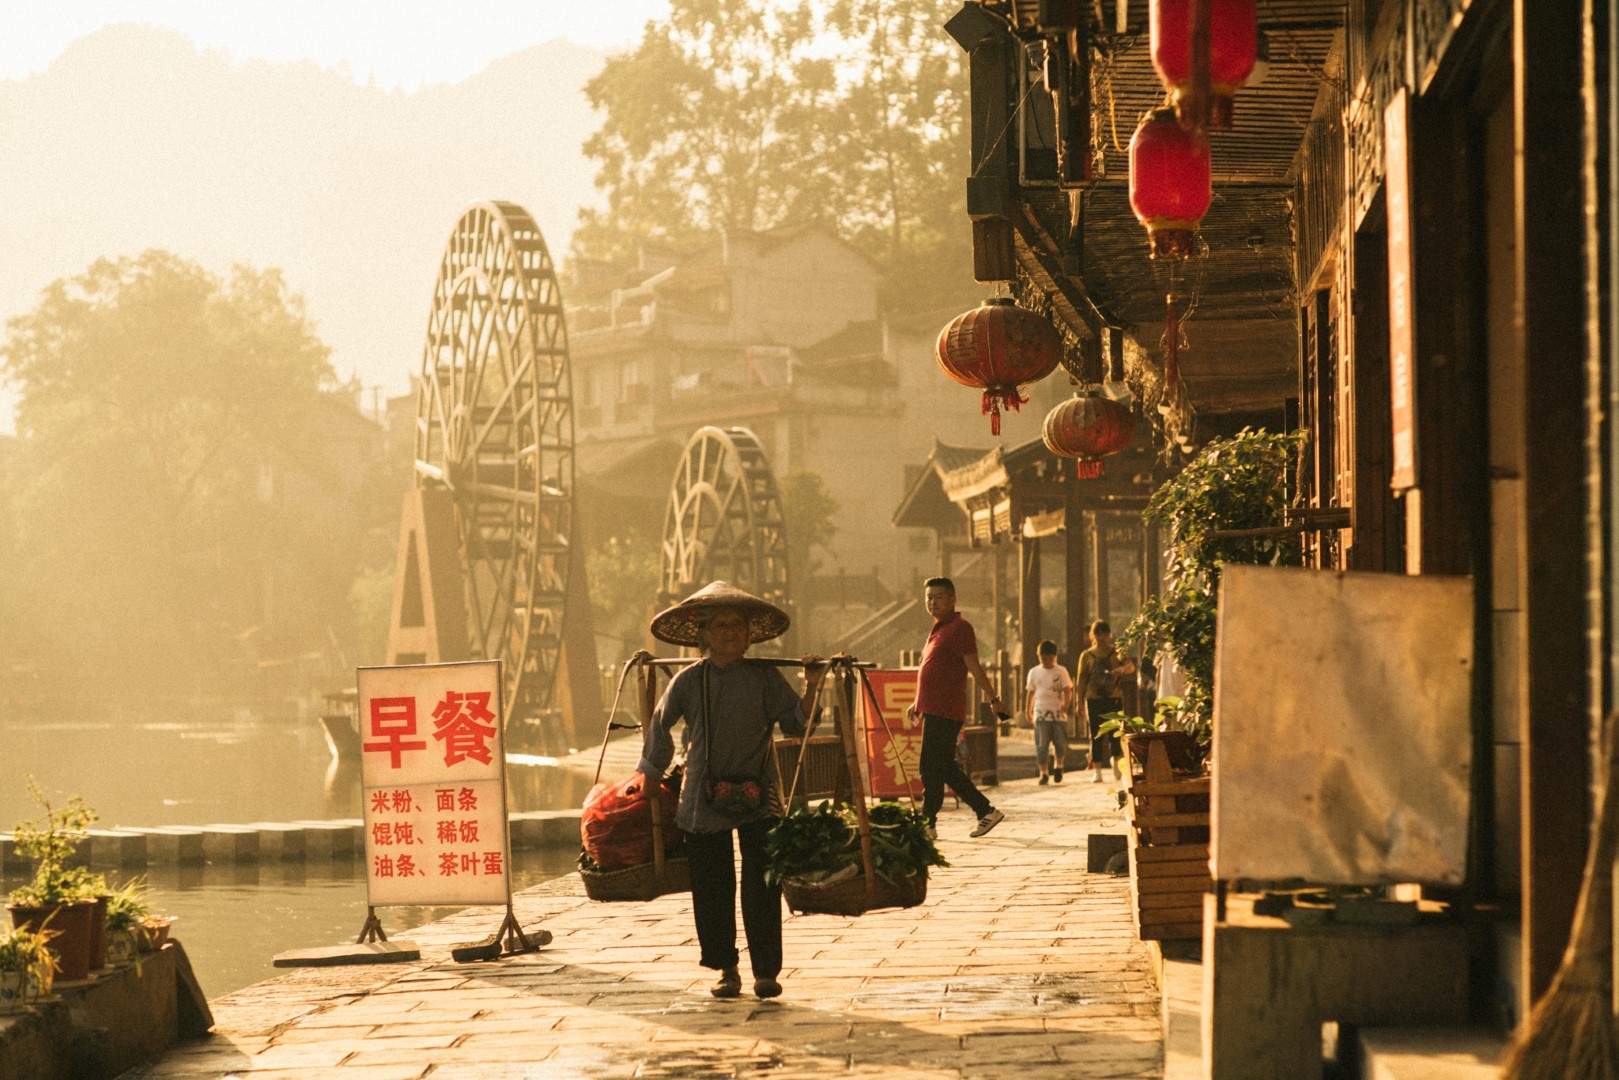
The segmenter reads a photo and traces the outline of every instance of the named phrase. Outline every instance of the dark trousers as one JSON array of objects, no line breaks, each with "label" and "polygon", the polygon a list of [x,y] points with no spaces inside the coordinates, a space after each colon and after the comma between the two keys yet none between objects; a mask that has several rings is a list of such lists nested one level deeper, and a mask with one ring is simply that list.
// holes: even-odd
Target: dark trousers
[{"label": "dark trousers", "polygon": [[[732,831],[687,834],[685,843],[692,888],[694,918],[701,948],[701,965],[715,970],[738,966],[739,954],[736,944],[736,878]],[[738,826],[735,830],[742,855],[741,906],[752,971],[755,978],[775,978],[782,966],[781,888],[768,886],[764,878],[766,863],[765,840],[774,818]]]},{"label": "dark trousers", "polygon": [[923,811],[930,823],[934,823],[943,801],[946,784],[980,819],[994,809],[988,799],[978,790],[957,759],[956,744],[963,722],[923,713],[923,737],[920,755],[920,768],[924,789]]},{"label": "dark trousers", "polygon": [[1090,760],[1092,768],[1099,768],[1104,765],[1111,765],[1121,752],[1119,738],[1114,735],[1096,735],[1097,730],[1108,721],[1102,718],[1107,714],[1122,711],[1122,699],[1117,697],[1105,698],[1089,698],[1085,701],[1091,743]]}]

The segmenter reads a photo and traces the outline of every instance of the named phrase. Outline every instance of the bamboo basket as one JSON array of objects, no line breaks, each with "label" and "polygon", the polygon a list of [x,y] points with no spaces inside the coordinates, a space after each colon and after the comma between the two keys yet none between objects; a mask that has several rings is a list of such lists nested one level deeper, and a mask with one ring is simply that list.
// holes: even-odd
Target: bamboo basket
[{"label": "bamboo basket", "polygon": [[676,856],[664,859],[664,873],[660,876],[653,862],[632,867],[607,871],[580,868],[579,873],[587,895],[591,900],[609,902],[649,901],[668,894],[687,892],[691,889],[688,863],[685,857]]},{"label": "bamboo basket", "polygon": [[[844,672],[841,684],[846,722],[839,725],[851,787],[854,793],[851,800],[857,820],[861,855],[860,865],[852,871],[815,883],[787,877],[782,883],[782,894],[792,912],[801,913],[858,916],[879,909],[916,907],[925,901],[927,889],[927,868],[892,883],[875,874],[871,847],[870,826],[860,772],[854,722],[857,690],[872,695],[871,700],[879,719],[882,713],[868,682],[852,657],[834,658],[834,666],[841,666]],[[791,806],[798,785],[810,732],[808,727],[801,741],[799,759],[785,804]]]},{"label": "bamboo basket", "polygon": [[[669,856],[666,852],[661,808],[662,786],[656,783],[649,786],[647,797],[652,823],[653,861],[635,866],[610,870],[578,868],[587,895],[591,900],[607,902],[644,902],[665,895],[691,891],[689,865],[685,856]],[[612,716],[616,713],[619,697],[632,666],[638,670],[643,732],[650,722],[657,695],[656,668],[632,658],[625,666],[609,717],[608,729],[605,733],[595,781],[599,783],[608,738],[613,730]]]},{"label": "bamboo basket", "polygon": [[910,908],[922,904],[926,899],[928,876],[925,869],[919,874],[902,878],[892,884],[879,877],[873,880],[871,892],[867,892],[867,879],[863,873],[822,882],[806,882],[789,878],[783,882],[783,895],[790,909],[796,913],[856,916],[882,908]]}]

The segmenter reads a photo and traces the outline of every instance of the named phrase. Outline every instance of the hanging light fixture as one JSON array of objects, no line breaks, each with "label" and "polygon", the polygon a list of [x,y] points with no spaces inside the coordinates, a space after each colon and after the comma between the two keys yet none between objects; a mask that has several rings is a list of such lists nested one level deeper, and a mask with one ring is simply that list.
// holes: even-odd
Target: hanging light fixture
[{"label": "hanging light fixture", "polygon": [[1130,202],[1137,217],[1148,230],[1153,257],[1182,259],[1191,257],[1196,230],[1212,200],[1212,177],[1208,139],[1202,132],[1185,130],[1177,123],[1173,110],[1165,108],[1152,111],[1143,120],[1129,144]]},{"label": "hanging light fixture", "polygon": [[1000,410],[1004,407],[1016,411],[1027,401],[1018,387],[1043,379],[1059,366],[1063,344],[1055,327],[1043,316],[1016,306],[1011,298],[991,298],[976,308],[959,315],[943,328],[936,343],[939,365],[950,378],[963,385],[984,390],[980,411],[990,416],[992,434],[1000,434]]},{"label": "hanging light fixture", "polygon": [[[1207,125],[1214,130],[1229,130],[1233,125],[1233,99],[1237,90],[1250,78],[1258,56],[1258,34],[1256,0],[1205,0],[1207,7],[1209,101]],[[1150,0],[1149,25],[1152,60],[1161,80],[1177,102],[1192,89],[1193,69],[1192,0]]]},{"label": "hanging light fixture", "polygon": [[1094,388],[1086,394],[1072,398],[1058,405],[1047,415],[1043,430],[1043,442],[1054,454],[1077,459],[1076,472],[1079,479],[1091,479],[1103,475],[1103,458],[1128,448],[1134,441],[1137,419],[1128,407],[1101,394]]}]

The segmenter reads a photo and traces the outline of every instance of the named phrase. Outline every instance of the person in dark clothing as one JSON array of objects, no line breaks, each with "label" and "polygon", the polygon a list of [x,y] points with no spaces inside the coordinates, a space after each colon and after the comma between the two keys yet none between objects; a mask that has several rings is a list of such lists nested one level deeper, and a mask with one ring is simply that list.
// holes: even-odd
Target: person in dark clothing
[{"label": "person in dark clothing", "polygon": [[1008,712],[984,671],[978,657],[975,634],[971,625],[956,610],[956,590],[950,578],[936,577],[925,582],[925,605],[935,620],[923,652],[917,682],[917,700],[906,710],[913,719],[920,713],[923,721],[923,738],[919,763],[924,789],[923,810],[934,833],[946,785],[979,817],[971,837],[984,836],[1005,818],[976,787],[955,757],[955,743],[966,718],[966,678],[969,674],[977,681],[998,716]]},{"label": "person in dark clothing", "polygon": [[[745,658],[749,646],[785,632],[789,618],[779,608],[724,582],[715,582],[654,619],[651,632],[663,641],[702,648],[706,658],[680,671],[671,681],[653,715],[638,768],[646,785],[661,780],[674,755],[673,724],[684,718],[688,732],[688,754],[676,818],[676,825],[687,834],[685,843],[702,965],[722,972],[710,992],[717,997],[735,997],[742,991],[736,937],[737,878],[732,833],[741,852],[741,907],[756,995],[762,999],[779,996],[782,961],[781,890],[765,882],[765,838],[773,823],[768,792],[773,783],[772,728],[779,727],[788,735],[802,735],[817,686],[827,670],[820,656],[805,656],[806,692],[799,696],[775,667]],[[753,778],[758,806],[744,810],[711,797],[709,780]]]},{"label": "person in dark clothing", "polygon": [[1118,684],[1119,677],[1135,673],[1134,662],[1118,655],[1110,626],[1105,620],[1098,619],[1091,626],[1092,646],[1081,654],[1075,681],[1077,696],[1085,705],[1091,743],[1092,783],[1103,782],[1102,770],[1104,763],[1112,765],[1115,781],[1123,779],[1118,764],[1120,745],[1116,736],[1097,734],[1106,714],[1120,712],[1123,706]]}]

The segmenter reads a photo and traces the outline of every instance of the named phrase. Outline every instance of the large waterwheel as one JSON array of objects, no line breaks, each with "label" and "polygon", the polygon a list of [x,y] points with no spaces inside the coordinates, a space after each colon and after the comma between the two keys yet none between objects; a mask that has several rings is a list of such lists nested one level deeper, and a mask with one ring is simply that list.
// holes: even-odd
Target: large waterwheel
[{"label": "large waterwheel", "polygon": [[[571,591],[578,609],[584,570],[572,557],[574,530],[574,440],[566,327],[555,268],[538,227],[527,212],[511,202],[485,202],[470,207],[457,222],[445,249],[433,295],[418,396],[415,471],[418,487],[446,490],[453,500],[471,653],[478,658],[503,660],[507,716],[519,723],[539,724],[547,742],[559,746],[572,731],[571,716],[560,715],[567,686],[562,643],[582,636],[564,629]],[[568,612],[576,627],[588,610]]]},{"label": "large waterwheel", "polygon": [[788,610],[788,550],[782,502],[776,477],[756,436],[746,428],[703,427],[690,438],[677,465],[665,514],[662,543],[660,587],[664,601],[672,603],[712,580],[725,580]]}]

